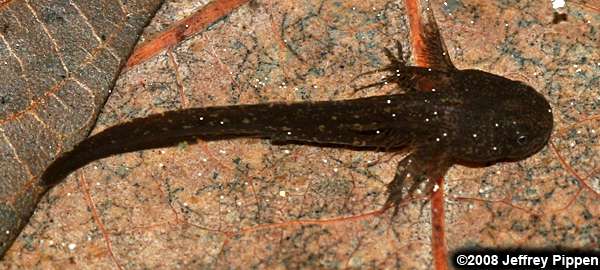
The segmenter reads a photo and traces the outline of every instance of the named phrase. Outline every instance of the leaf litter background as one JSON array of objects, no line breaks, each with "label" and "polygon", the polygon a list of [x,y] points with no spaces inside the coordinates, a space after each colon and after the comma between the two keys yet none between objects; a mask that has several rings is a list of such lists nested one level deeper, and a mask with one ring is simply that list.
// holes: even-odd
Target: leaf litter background
[{"label": "leaf litter background", "polygon": [[[264,140],[246,139],[195,144],[119,155],[89,164],[50,192],[1,264],[3,268],[39,267],[119,268],[282,268],[344,268],[349,267],[419,269],[431,269],[429,206],[416,202],[406,206],[397,218],[390,220],[391,212],[374,215],[386,199],[385,184],[391,180],[397,161],[403,156],[293,145],[273,145]],[[548,98],[554,110],[556,126],[549,147],[525,161],[477,169],[455,166],[446,177],[446,229],[449,250],[472,246],[499,247],[574,247],[599,250],[600,135],[600,61],[599,48],[600,2],[570,1],[564,10],[568,20],[554,24],[550,1],[430,1],[453,61],[460,68],[477,68],[528,82]],[[403,1],[252,1],[205,31],[123,74],[104,108],[94,132],[135,117],[186,107],[285,101],[342,99],[381,93],[387,89],[371,89],[354,94],[352,88],[378,78],[372,77],[351,82],[356,75],[388,63],[381,49],[393,46],[396,39],[409,48]],[[144,34],[148,38],[203,6],[201,2],[180,0],[167,2]]]}]

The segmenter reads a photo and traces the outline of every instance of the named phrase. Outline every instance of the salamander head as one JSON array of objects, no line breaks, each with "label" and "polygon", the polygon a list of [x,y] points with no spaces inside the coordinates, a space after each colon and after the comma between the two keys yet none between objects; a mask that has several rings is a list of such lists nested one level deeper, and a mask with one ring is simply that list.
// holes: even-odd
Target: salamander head
[{"label": "salamander head", "polygon": [[513,161],[525,159],[541,150],[547,143],[551,134],[553,126],[553,117],[551,108],[547,100],[533,88],[523,83],[511,81],[512,88],[508,91],[515,91],[514,97],[500,102],[500,105],[511,114],[502,121],[504,126],[502,134],[504,134],[502,143],[504,159]]},{"label": "salamander head", "polygon": [[508,79],[488,73],[485,80],[486,89],[481,89],[482,93],[481,97],[474,97],[465,107],[466,114],[464,123],[460,123],[461,136],[456,138],[457,144],[463,147],[453,147],[454,156],[458,163],[481,165],[488,165],[502,161],[516,161],[524,159],[540,151],[548,142],[553,126],[552,110],[547,100],[533,88],[521,82]]}]

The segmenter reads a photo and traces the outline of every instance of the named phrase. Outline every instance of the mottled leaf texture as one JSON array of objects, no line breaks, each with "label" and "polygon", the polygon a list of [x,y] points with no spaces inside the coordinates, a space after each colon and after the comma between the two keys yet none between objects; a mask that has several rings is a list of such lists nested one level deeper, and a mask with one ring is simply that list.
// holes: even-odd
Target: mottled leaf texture
[{"label": "mottled leaf texture", "polygon": [[105,101],[119,72],[121,64],[127,58],[141,31],[163,1],[159,0],[10,0],[0,2],[0,233],[0,255],[5,252],[28,220],[40,198],[47,191],[38,185],[38,177],[55,158],[85,137],[94,123],[100,107]]},{"label": "mottled leaf texture", "polygon": [[[386,201],[385,185],[392,180],[401,156],[393,156],[367,151],[292,145],[276,145],[257,139],[182,144],[175,147],[124,154],[92,162],[49,191],[30,220],[0,264],[0,269],[432,269],[430,204],[418,199],[402,208],[394,219],[391,211],[374,216]],[[558,246],[598,251],[600,173],[600,70],[598,1],[568,1],[566,8],[558,10],[568,19],[553,24],[555,11],[549,1],[429,0],[452,61],[459,69],[474,68],[527,82],[550,101],[555,118],[555,131],[547,148],[523,162],[499,164],[484,168],[452,167],[445,178],[445,228],[449,252],[462,248],[477,246],[496,248],[548,248]],[[100,115],[93,132],[145,115],[184,108],[283,101],[337,100],[385,93],[393,88],[390,84],[355,92],[353,88],[377,81],[387,73],[353,79],[359,74],[388,64],[383,48],[394,49],[397,39],[402,43],[407,61],[412,64],[405,3],[397,0],[293,1],[254,0],[233,12],[210,27],[122,74]],[[145,33],[167,29],[204,7],[205,0],[168,0]],[[7,145],[1,144],[0,151],[13,152]]]}]

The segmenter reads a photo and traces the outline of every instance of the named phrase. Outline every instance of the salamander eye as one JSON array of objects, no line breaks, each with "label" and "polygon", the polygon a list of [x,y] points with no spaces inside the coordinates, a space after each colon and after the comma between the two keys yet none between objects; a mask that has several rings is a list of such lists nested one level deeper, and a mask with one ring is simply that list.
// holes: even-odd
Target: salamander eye
[{"label": "salamander eye", "polygon": [[527,143],[527,136],[521,135],[523,136],[519,136],[517,139],[517,143],[520,145],[523,145]]}]

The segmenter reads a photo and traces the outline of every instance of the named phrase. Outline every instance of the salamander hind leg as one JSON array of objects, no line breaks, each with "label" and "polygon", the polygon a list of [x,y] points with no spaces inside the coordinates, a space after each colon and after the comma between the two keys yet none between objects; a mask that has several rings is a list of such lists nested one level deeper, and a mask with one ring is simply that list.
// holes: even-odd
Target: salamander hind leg
[{"label": "salamander hind leg", "polygon": [[451,165],[445,160],[443,155],[437,155],[433,152],[429,151],[417,150],[406,157],[398,164],[394,179],[387,185],[388,191],[388,197],[385,203],[384,208],[395,206],[394,212],[394,216],[398,213],[399,207],[402,203],[415,197],[415,195],[420,196],[427,196],[431,195],[438,179],[444,176]]}]

